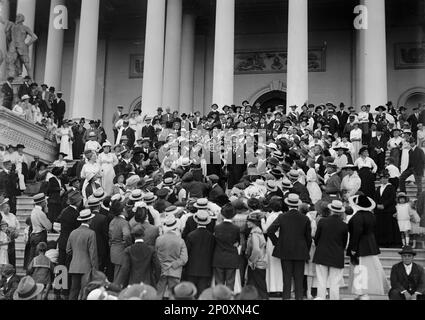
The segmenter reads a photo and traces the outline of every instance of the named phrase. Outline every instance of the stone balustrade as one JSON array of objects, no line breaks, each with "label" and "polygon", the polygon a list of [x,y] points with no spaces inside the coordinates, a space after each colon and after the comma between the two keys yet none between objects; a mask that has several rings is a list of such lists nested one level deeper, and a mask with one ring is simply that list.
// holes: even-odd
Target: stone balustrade
[{"label": "stone balustrade", "polygon": [[0,107],[0,145],[4,146],[22,144],[26,147],[24,151],[29,161],[32,161],[35,155],[39,156],[41,161],[49,163],[55,160],[57,149],[57,143],[46,139],[46,129],[40,126],[27,121],[13,113],[13,112],[3,107]]}]

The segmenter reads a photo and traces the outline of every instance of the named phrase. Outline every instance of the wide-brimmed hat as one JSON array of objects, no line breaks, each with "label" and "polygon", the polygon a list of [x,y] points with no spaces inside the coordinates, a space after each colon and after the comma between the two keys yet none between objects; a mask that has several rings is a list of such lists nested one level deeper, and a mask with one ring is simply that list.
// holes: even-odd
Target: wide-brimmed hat
[{"label": "wide-brimmed hat", "polygon": [[357,195],[350,198],[349,197],[349,202],[352,207],[358,210],[365,211],[370,211],[376,208],[376,203],[370,198],[364,195]]},{"label": "wide-brimmed hat", "polygon": [[86,221],[91,219],[96,216],[92,213],[90,209],[84,209],[79,213],[79,217],[76,219],[79,221]]},{"label": "wide-brimmed hat", "polygon": [[44,285],[39,283],[36,283],[34,279],[30,276],[24,276],[20,281],[17,288],[14,293],[13,296],[13,300],[30,300],[32,299],[41,293],[44,289]]},{"label": "wide-brimmed hat", "polygon": [[83,200],[83,198],[80,192],[76,190],[71,192],[70,192],[68,196],[68,201],[71,205],[80,203],[81,200]]},{"label": "wide-brimmed hat", "polygon": [[163,185],[166,186],[173,186],[175,184],[175,180],[171,177],[166,177],[168,178],[163,179]]},{"label": "wide-brimmed hat", "polygon": [[359,150],[359,154],[360,156],[363,152],[368,151],[368,147],[365,146],[363,147]]},{"label": "wide-brimmed hat", "polygon": [[332,203],[328,204],[327,207],[333,212],[341,213],[345,212],[345,210],[344,206],[342,202],[338,200],[333,200]]},{"label": "wide-brimmed hat", "polygon": [[178,221],[174,215],[168,215],[163,222],[163,228],[164,232],[175,230],[178,228]]},{"label": "wide-brimmed hat", "polygon": [[407,245],[405,245],[400,252],[397,252],[401,255],[406,254],[410,254],[414,256],[416,255],[416,253],[412,247],[413,246]]},{"label": "wide-brimmed hat", "polygon": [[278,188],[277,184],[275,180],[268,180],[266,183],[267,190],[270,192],[275,192],[279,189]]},{"label": "wide-brimmed hat", "polygon": [[54,167],[51,172],[54,176],[59,176],[63,173],[64,169],[64,167]]},{"label": "wide-brimmed hat", "polygon": [[104,189],[103,188],[99,188],[97,189],[93,192],[92,196],[100,201],[103,201],[107,196],[107,194],[106,194]]},{"label": "wide-brimmed hat", "polygon": [[379,110],[386,111],[386,108],[383,106],[379,106],[375,108],[375,111],[381,111]]},{"label": "wide-brimmed hat", "polygon": [[282,185],[282,188],[285,189],[291,189],[293,188],[293,184],[291,183],[289,179],[285,179],[281,181]]},{"label": "wide-brimmed hat", "polygon": [[401,192],[397,194],[397,200],[398,202],[400,198],[404,197],[407,203],[408,201],[409,203],[409,199],[406,193],[402,192]]},{"label": "wide-brimmed hat", "polygon": [[270,171],[270,172],[274,177],[280,179],[278,178],[282,178],[284,174],[283,173],[281,169],[279,168],[275,168]]},{"label": "wide-brimmed hat", "polygon": [[175,216],[182,210],[176,206],[172,205],[172,206],[167,207],[164,211],[166,215],[173,215]]},{"label": "wide-brimmed hat", "polygon": [[291,193],[292,194],[289,194],[287,198],[284,199],[284,202],[290,207],[296,207],[303,203],[302,202],[299,197],[299,195]]},{"label": "wide-brimmed hat", "polygon": [[47,199],[44,193],[40,193],[33,196],[33,200],[35,204],[36,204],[46,201]]},{"label": "wide-brimmed hat", "polygon": [[132,191],[130,196],[129,199],[136,202],[138,201],[142,201],[143,199],[143,195],[142,190],[138,189],[136,189]]},{"label": "wide-brimmed hat", "polygon": [[9,198],[5,198],[2,196],[0,196],[0,206],[1,206],[9,202]]},{"label": "wide-brimmed hat", "polygon": [[198,210],[193,217],[194,221],[199,225],[208,225],[211,221],[211,217],[208,211],[206,210]]},{"label": "wide-brimmed hat", "polygon": [[260,222],[263,217],[262,213],[259,211],[255,211],[250,213],[249,214],[247,218],[247,221],[256,222]]},{"label": "wide-brimmed hat", "polygon": [[132,175],[132,176],[128,178],[126,182],[126,186],[129,187],[137,185],[141,178],[137,175]]},{"label": "wide-brimmed hat", "polygon": [[196,203],[194,205],[195,208],[200,209],[208,209],[208,203],[209,203],[208,199],[204,198],[199,198],[201,199],[197,199]]},{"label": "wide-brimmed hat", "polygon": [[341,145],[338,145],[332,149],[336,150],[335,151],[341,150],[346,151],[350,150],[346,147]]},{"label": "wide-brimmed hat", "polygon": [[157,196],[150,192],[148,193],[146,193],[143,197],[143,201],[147,204],[151,203],[157,200]]}]

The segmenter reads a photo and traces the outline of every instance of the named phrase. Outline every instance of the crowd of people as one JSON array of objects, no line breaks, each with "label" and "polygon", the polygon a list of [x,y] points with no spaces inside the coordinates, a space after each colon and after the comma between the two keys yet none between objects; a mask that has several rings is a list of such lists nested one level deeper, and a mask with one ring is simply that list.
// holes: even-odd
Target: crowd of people
[{"label": "crowd of people", "polygon": [[[24,267],[28,274],[16,287],[36,288],[37,296],[49,297],[49,291],[57,299],[99,299],[104,300],[165,298],[188,299],[245,297],[264,299],[278,295],[288,300],[294,292],[295,298],[339,299],[339,289],[344,283],[345,256],[350,257],[351,273],[348,288],[361,300],[372,294],[389,294],[390,299],[418,299],[425,293],[423,268],[411,262],[417,242],[425,232],[425,194],[422,189],[425,160],[425,105],[420,104],[409,116],[403,106],[396,110],[390,102],[371,111],[369,106],[362,106],[361,111],[332,104],[292,106],[287,114],[283,106],[263,110],[259,104],[252,106],[245,100],[241,106],[212,106],[209,114],[183,114],[159,107],[156,115],[142,115],[142,110],[135,110],[129,114],[123,113],[123,106],[118,106],[113,118],[114,136],[109,139],[99,121],[90,121],[88,129],[84,118],[78,123],[61,118],[58,131],[60,138],[58,159],[50,168],[36,158],[28,167],[22,153],[24,146],[8,146],[1,156],[0,191],[4,196],[0,202],[0,211],[16,214],[16,197],[24,186],[19,184],[36,178],[41,184],[25,233],[27,240]],[[409,277],[407,289],[398,279],[394,270],[389,284],[378,257],[380,247],[403,247],[401,254]],[[19,227],[3,217],[0,236],[0,264],[7,265],[5,276],[10,278],[14,265],[14,238]],[[67,266],[70,288],[52,288],[54,265]],[[367,283],[358,288],[355,278],[359,265],[368,271]],[[417,201],[411,201],[405,191],[407,182],[417,186]],[[47,242],[47,232],[58,233],[58,242]],[[73,166],[68,165],[69,160],[76,160]]]}]

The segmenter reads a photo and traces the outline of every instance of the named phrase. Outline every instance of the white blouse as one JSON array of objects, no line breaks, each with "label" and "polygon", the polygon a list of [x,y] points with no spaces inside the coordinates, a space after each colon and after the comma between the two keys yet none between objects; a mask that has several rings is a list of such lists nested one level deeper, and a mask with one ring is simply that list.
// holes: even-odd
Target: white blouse
[{"label": "white blouse", "polygon": [[366,157],[364,160],[362,157],[360,157],[355,161],[354,165],[357,166],[358,166],[359,170],[364,167],[366,167],[372,169],[372,173],[376,173],[377,169],[377,166],[373,159],[369,158],[371,157]]}]

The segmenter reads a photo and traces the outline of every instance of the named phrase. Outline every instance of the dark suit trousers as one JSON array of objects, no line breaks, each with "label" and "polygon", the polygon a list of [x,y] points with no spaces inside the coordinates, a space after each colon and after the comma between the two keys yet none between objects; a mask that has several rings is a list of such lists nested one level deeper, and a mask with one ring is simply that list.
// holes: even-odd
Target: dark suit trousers
[{"label": "dark suit trousers", "polygon": [[[389,300],[406,300],[404,295],[397,291],[393,289],[391,289],[388,294],[389,298]],[[417,298],[417,300],[425,300],[425,296],[423,295],[418,295]]]},{"label": "dark suit trousers", "polygon": [[417,188],[417,194],[418,198],[419,196],[422,192],[422,179],[423,173],[422,173],[418,175],[415,174],[413,168],[407,168],[402,174],[401,173],[399,185],[400,183],[400,192],[406,192],[406,188],[405,185],[406,179],[412,175],[414,175],[415,181]]},{"label": "dark suit trousers", "polygon": [[9,264],[14,265],[12,266],[16,267],[16,255],[15,244],[15,240],[14,240],[10,242],[8,246],[8,256]]},{"label": "dark suit trousers", "polygon": [[71,274],[71,285],[69,297],[69,300],[78,300],[79,294],[81,290],[81,285],[83,274]]},{"label": "dark suit trousers", "polygon": [[294,278],[295,294],[295,300],[303,300],[303,286],[304,270],[305,262],[300,260],[281,260],[281,263],[283,275],[283,294],[282,299],[286,300],[290,299],[291,295],[291,282]]},{"label": "dark suit trousers", "polygon": [[205,277],[191,276],[187,276],[187,281],[191,282],[196,286],[197,290],[197,296],[195,297],[199,297],[199,296],[203,291],[211,286],[211,277]]},{"label": "dark suit trousers", "polygon": [[268,298],[268,293],[266,279],[266,269],[256,269],[254,270],[250,268],[252,267],[248,267],[248,276],[247,285],[252,285],[257,289],[259,297],[259,299],[263,300],[267,300]]},{"label": "dark suit trousers", "polygon": [[236,269],[235,269],[214,268],[215,283],[218,284],[223,284],[233,291],[234,290],[236,271]]}]

